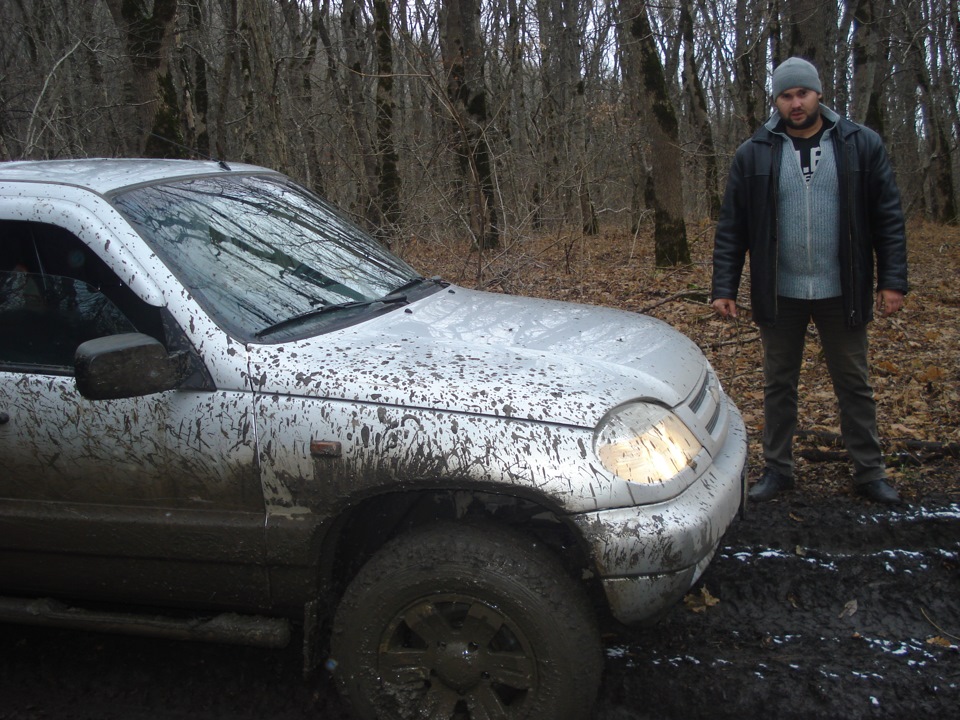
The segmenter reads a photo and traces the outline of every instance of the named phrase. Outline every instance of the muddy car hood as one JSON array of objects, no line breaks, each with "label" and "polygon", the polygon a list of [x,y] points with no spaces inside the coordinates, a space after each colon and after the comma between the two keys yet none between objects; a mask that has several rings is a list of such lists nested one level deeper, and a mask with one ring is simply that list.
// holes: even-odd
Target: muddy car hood
[{"label": "muddy car hood", "polygon": [[633,399],[648,398],[672,407],[686,397],[704,374],[707,362],[694,343],[661,321],[629,312],[592,306],[501,295],[451,287],[416,302],[345,329],[294,342],[250,347],[251,375],[258,392],[354,401],[508,417],[591,427],[612,407]]}]

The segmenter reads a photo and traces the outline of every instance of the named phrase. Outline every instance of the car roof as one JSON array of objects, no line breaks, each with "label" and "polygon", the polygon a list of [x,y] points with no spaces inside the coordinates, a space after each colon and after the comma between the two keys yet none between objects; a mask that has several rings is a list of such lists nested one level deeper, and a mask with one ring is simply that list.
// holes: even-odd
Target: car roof
[{"label": "car roof", "polygon": [[231,173],[275,173],[267,168],[247,164],[197,160],[92,158],[86,159],[0,162],[0,182],[32,182],[68,185],[85,188],[104,195],[111,193],[126,187],[194,176]]}]

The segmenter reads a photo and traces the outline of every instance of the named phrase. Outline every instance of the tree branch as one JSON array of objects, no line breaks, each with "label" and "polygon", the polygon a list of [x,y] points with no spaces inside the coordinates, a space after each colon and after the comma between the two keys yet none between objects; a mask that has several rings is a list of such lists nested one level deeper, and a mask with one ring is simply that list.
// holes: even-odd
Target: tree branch
[{"label": "tree branch", "polygon": [[33,136],[34,126],[40,105],[54,76],[58,69],[77,49],[83,43],[82,39],[76,42],[61,58],[59,58],[45,78],[42,88],[34,104],[27,130],[25,148],[22,157],[29,157],[35,144]]}]

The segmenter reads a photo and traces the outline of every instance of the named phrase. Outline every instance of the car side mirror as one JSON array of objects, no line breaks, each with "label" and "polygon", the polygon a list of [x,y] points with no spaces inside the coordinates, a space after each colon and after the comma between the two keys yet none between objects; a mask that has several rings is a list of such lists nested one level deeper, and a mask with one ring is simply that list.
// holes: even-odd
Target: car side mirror
[{"label": "car side mirror", "polygon": [[188,354],[184,352],[168,353],[164,345],[151,336],[139,333],[127,333],[98,338],[84,342],[77,349],[74,360],[76,385],[81,395],[89,400],[101,400],[137,397],[174,389],[184,382],[191,372]]}]

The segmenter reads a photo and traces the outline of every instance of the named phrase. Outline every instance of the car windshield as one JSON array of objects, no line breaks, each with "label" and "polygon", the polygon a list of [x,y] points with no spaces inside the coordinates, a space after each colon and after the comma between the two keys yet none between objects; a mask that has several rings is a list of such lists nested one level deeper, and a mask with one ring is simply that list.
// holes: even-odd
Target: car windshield
[{"label": "car windshield", "polygon": [[114,204],[223,330],[244,341],[277,342],[340,327],[399,306],[421,284],[425,290],[437,287],[429,281],[418,282],[418,274],[324,201],[282,177],[231,175],[199,178],[135,188],[113,197]]}]

